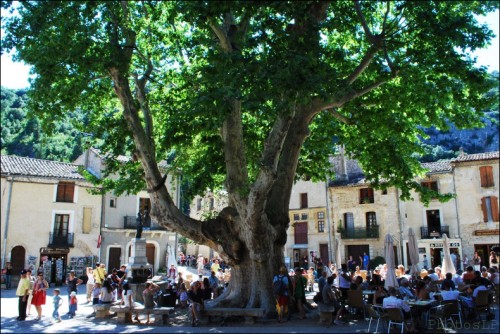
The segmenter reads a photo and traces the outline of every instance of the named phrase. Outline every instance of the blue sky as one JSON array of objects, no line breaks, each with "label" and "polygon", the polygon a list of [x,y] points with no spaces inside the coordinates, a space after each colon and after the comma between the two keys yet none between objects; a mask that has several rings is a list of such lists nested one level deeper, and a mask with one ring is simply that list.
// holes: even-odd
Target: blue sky
[{"label": "blue sky", "polygon": [[[488,23],[496,36],[492,41],[492,44],[486,49],[481,49],[474,53],[477,56],[478,64],[488,66],[490,71],[494,70],[499,71],[499,65],[500,59],[499,52],[500,48],[499,41],[499,11],[497,10],[483,18],[479,18],[478,21]],[[1,56],[1,86],[14,89],[27,88],[28,86],[29,67],[21,63],[13,62],[12,61],[10,56],[5,54]]]}]

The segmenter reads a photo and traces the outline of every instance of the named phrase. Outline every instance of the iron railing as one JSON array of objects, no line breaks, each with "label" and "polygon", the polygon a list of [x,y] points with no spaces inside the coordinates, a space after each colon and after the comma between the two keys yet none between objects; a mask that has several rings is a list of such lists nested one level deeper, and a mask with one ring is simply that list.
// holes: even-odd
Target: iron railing
[{"label": "iron railing", "polygon": [[421,239],[425,239],[442,238],[442,236],[445,232],[449,237],[449,226],[443,225],[435,228],[422,227],[420,228],[421,234]]},{"label": "iron railing", "polygon": [[[144,219],[144,217],[142,221],[143,226],[143,230],[167,230],[166,228],[161,226],[156,222],[149,217],[149,218]],[[137,217],[133,216],[124,216],[124,229],[136,229],[137,227]]]},{"label": "iron railing", "polygon": [[49,242],[48,247],[74,247],[74,233],[58,234],[60,233],[54,234],[56,233],[49,233]]},{"label": "iron railing", "polygon": [[342,230],[340,234],[342,239],[374,239],[372,238],[378,239],[379,237],[379,227],[377,226],[371,226],[373,227],[365,228],[352,228],[344,230]]}]

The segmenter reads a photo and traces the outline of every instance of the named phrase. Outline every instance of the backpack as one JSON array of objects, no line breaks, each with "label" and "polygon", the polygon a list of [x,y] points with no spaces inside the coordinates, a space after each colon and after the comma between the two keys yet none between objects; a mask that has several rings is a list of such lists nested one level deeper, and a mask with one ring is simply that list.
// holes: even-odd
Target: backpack
[{"label": "backpack", "polygon": [[276,296],[284,296],[287,290],[287,286],[283,280],[284,277],[281,277],[279,275],[277,280],[273,282],[272,288],[273,290],[273,294]]}]

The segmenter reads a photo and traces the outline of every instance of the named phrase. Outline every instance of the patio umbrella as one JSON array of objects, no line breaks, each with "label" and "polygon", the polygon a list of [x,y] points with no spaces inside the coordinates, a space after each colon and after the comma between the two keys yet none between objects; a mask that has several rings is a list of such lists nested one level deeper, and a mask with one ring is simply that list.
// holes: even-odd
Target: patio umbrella
[{"label": "patio umbrella", "polygon": [[340,245],[340,241],[337,237],[335,240],[335,256],[336,266],[335,266],[337,274],[338,274],[339,269],[341,269],[341,254],[340,249],[341,249]]},{"label": "patio umbrella", "polygon": [[449,240],[446,234],[443,234],[442,239],[443,237],[443,252],[444,254],[442,266],[442,273],[445,274],[449,272],[453,275],[456,273],[455,265],[454,264],[451,257],[450,253]]},{"label": "patio umbrella", "polygon": [[392,236],[388,233],[385,238],[384,249],[385,247],[385,258],[387,266],[387,271],[385,279],[384,286],[387,290],[390,286],[398,288],[399,286],[396,276],[395,271],[394,255],[393,240]]},{"label": "patio umbrella", "polygon": [[420,270],[418,265],[419,261],[418,247],[415,234],[412,228],[409,228],[408,239],[409,254],[410,260],[412,264],[410,269],[410,273],[413,277],[414,274],[419,274]]},{"label": "patio umbrella", "polygon": [[173,249],[174,248],[169,245],[167,245],[168,251],[167,268],[167,272],[171,265],[174,265],[174,267],[177,267],[177,263],[175,254]]}]

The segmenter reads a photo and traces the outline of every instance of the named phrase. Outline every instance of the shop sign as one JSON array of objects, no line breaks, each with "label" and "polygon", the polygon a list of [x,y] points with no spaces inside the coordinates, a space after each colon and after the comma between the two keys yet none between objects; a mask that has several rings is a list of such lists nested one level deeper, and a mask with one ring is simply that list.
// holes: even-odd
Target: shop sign
[{"label": "shop sign", "polygon": [[474,235],[477,236],[487,236],[500,235],[500,229],[496,229],[492,230],[478,230],[474,231]]},{"label": "shop sign", "polygon": [[40,249],[40,253],[43,254],[47,255],[60,254],[68,254],[69,252],[69,248],[46,248],[44,247]]},{"label": "shop sign", "polygon": [[[430,247],[433,248],[443,248],[443,243],[430,243]],[[459,248],[460,247],[460,243],[449,243],[449,247],[455,248]]]}]

